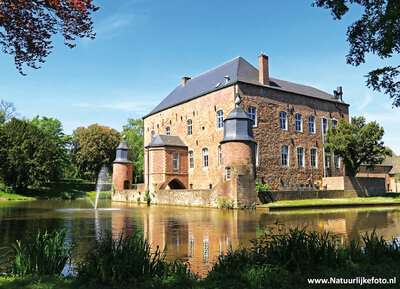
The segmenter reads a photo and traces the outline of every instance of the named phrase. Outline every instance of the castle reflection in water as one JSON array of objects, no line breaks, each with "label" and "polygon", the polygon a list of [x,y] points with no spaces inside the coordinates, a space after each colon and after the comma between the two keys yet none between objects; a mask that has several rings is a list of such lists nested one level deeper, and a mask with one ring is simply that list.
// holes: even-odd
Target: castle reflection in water
[{"label": "castle reflection in water", "polygon": [[338,242],[343,242],[348,239],[353,239],[359,235],[376,228],[377,233],[387,239],[400,236],[399,210],[393,209],[379,209],[369,210],[351,209],[328,211],[287,212],[273,213],[266,210],[247,210],[243,211],[161,206],[155,206],[147,207],[121,203],[112,203],[116,207],[133,209],[133,215],[127,214],[127,210],[112,212],[112,232],[117,235],[123,229],[128,235],[140,229],[155,249],[157,245],[162,249],[167,245],[168,252],[167,256],[169,260],[179,259],[184,262],[190,262],[192,271],[205,275],[218,256],[229,249],[236,248],[240,245],[246,247],[252,246],[250,240],[261,236],[267,230],[272,229],[275,233],[284,228],[305,227],[309,230],[326,231],[338,236]]}]

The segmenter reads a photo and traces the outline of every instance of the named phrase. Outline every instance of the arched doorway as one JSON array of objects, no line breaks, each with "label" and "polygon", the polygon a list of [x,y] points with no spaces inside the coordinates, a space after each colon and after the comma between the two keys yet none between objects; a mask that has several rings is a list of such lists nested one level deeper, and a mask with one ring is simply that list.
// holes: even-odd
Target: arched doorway
[{"label": "arched doorway", "polygon": [[168,187],[171,189],[186,189],[182,182],[175,178],[174,180],[173,178],[173,180],[169,182]]}]

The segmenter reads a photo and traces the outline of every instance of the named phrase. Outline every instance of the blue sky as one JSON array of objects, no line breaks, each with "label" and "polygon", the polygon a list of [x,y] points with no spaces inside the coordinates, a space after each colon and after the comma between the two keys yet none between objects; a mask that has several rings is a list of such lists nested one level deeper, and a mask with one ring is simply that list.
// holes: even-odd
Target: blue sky
[{"label": "blue sky", "polygon": [[343,86],[344,100],[349,103],[351,116],[365,116],[368,121],[376,121],[385,128],[384,142],[400,155],[400,108],[392,108],[392,102],[387,95],[370,90],[365,85],[364,75],[369,71],[387,64],[399,64],[400,56],[383,61],[372,55],[367,58],[367,63],[357,67],[348,66],[344,60],[349,48],[346,39],[347,26],[360,16],[361,11],[357,6],[341,21],[333,21],[328,11],[310,6],[313,1],[273,1],[269,0],[255,1],[219,0],[215,1],[139,0],[96,0],[97,5],[101,7],[94,15],[97,36],[95,40],[78,40],[76,48],[70,49],[62,44],[62,38],[54,37],[54,50],[40,70],[24,69],[28,76],[21,76],[15,68],[12,56],[0,54],[0,69],[1,99],[14,102],[20,117],[32,118],[37,115],[57,118],[62,122],[66,133],[71,133],[75,128],[96,123],[109,126],[120,131],[129,118],[139,118],[148,112],[181,82],[181,76],[195,76],[240,55],[257,67],[259,53],[264,52],[269,56],[271,77],[313,86],[331,93],[338,86]]}]

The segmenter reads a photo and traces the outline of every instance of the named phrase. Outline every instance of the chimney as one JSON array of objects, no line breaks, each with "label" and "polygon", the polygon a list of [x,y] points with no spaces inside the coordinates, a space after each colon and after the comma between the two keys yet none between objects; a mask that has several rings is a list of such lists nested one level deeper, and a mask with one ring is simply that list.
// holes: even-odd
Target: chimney
[{"label": "chimney", "polygon": [[259,57],[259,80],[262,84],[267,85],[269,85],[269,65],[268,56],[262,53]]},{"label": "chimney", "polygon": [[182,86],[184,86],[185,85],[187,81],[191,79],[190,77],[182,77]]}]

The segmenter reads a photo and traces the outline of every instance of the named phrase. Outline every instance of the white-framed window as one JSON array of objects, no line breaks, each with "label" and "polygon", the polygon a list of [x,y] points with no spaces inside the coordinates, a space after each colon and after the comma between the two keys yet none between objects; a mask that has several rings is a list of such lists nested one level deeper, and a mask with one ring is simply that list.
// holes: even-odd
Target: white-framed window
[{"label": "white-framed window", "polygon": [[231,168],[229,167],[227,167],[226,170],[225,174],[226,172],[226,180],[230,180],[231,178]]},{"label": "white-framed window", "polygon": [[332,119],[332,128],[335,128],[337,126],[338,122],[336,119]]},{"label": "white-framed window", "polygon": [[165,129],[165,131],[166,135],[170,135],[170,128],[168,125]]},{"label": "white-framed window", "polygon": [[310,163],[312,168],[316,168],[317,166],[317,149],[313,148],[311,149],[310,150]]},{"label": "white-framed window", "polygon": [[208,169],[209,165],[209,159],[208,150],[207,148],[203,148],[202,151],[203,167],[204,169]]},{"label": "white-framed window", "polygon": [[259,146],[257,142],[255,145],[255,162],[256,166],[259,166]]},{"label": "white-framed window", "polygon": [[340,167],[340,156],[336,154],[334,154],[334,165],[336,169],[339,169]]},{"label": "white-framed window", "polygon": [[329,157],[326,153],[325,155],[325,168],[330,168],[330,164],[331,160],[330,155]]},{"label": "white-framed window", "polygon": [[187,135],[190,136],[191,136],[193,132],[192,129],[192,121],[193,120],[189,119],[187,121]]},{"label": "white-framed window", "polygon": [[222,158],[221,145],[218,145],[217,151],[218,157],[218,166],[220,167],[222,162]]},{"label": "white-framed window", "polygon": [[257,109],[255,107],[251,106],[248,107],[248,112],[249,116],[253,121],[252,125],[254,126],[252,127],[256,127],[257,125]]},{"label": "white-framed window", "polygon": [[302,115],[300,114],[295,114],[295,128],[296,132],[302,132],[303,128],[302,127]]},{"label": "white-framed window", "polygon": [[298,147],[297,150],[297,166],[300,167],[304,167],[304,148],[302,147]]},{"label": "white-framed window", "polygon": [[217,113],[217,129],[222,129],[223,127],[223,110],[218,110]]},{"label": "white-framed window", "polygon": [[285,145],[281,147],[281,163],[282,167],[288,167],[289,165],[289,153],[288,146]]},{"label": "white-framed window", "polygon": [[315,133],[315,117],[313,116],[309,116],[308,120],[309,122],[309,133]]},{"label": "white-framed window", "polygon": [[173,170],[179,170],[179,154],[177,153],[173,153],[173,154],[172,157],[173,155],[172,161],[173,159]]},{"label": "white-framed window", "polygon": [[325,136],[328,129],[328,120],[326,118],[322,118],[322,135]]},{"label": "white-framed window", "polygon": [[194,155],[193,151],[189,151],[188,153],[189,159],[189,169],[194,169]]},{"label": "white-framed window", "polygon": [[280,129],[283,130],[287,130],[287,113],[285,112],[281,112],[279,113],[279,117]]}]

